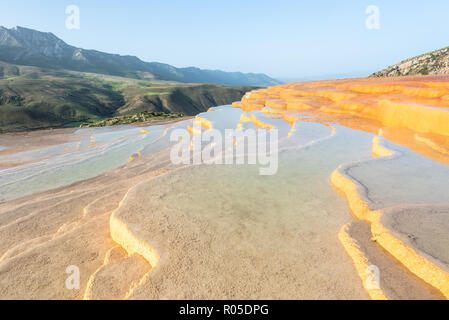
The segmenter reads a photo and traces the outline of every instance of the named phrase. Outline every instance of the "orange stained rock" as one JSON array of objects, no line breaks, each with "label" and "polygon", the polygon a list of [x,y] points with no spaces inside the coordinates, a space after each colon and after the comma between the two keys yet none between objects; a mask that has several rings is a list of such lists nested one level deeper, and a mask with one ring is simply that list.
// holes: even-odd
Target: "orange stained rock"
[{"label": "orange stained rock", "polygon": [[300,118],[297,117],[289,114],[284,114],[283,118],[282,119],[289,124],[293,126]]},{"label": "orange stained rock", "polygon": [[233,102],[232,105],[232,107],[237,108],[242,108],[243,105],[242,102]]},{"label": "orange stained rock", "polygon": [[371,223],[371,232],[375,241],[400,262],[410,271],[433,287],[440,291],[443,296],[447,299],[449,299],[449,274],[443,270],[438,266],[425,258],[418,253],[412,248],[407,246],[401,241],[393,236],[389,230],[383,226],[380,217]]},{"label": "orange stained rock", "polygon": [[394,143],[406,146],[415,152],[433,160],[444,164],[449,165],[449,136],[440,135],[431,133],[418,133],[407,128],[391,127],[383,127],[381,136]]},{"label": "orange stained rock", "polygon": [[291,127],[290,131],[288,133],[288,138],[290,138],[296,130],[295,127],[295,123],[293,123],[293,125]]},{"label": "orange stained rock", "polygon": [[284,115],[284,111],[273,110],[268,108],[261,109],[262,113],[270,115]]},{"label": "orange stained rock", "polygon": [[289,110],[299,112],[313,112],[337,114],[346,114],[353,117],[369,119],[377,121],[384,127],[406,128],[420,134],[433,134],[445,136],[449,136],[449,76],[415,76],[411,77],[377,78],[349,79],[321,81],[285,84],[252,91],[244,96],[241,103],[236,103],[232,105],[246,111],[262,110],[266,114],[265,107],[277,110]]},{"label": "orange stained rock", "polygon": [[232,107],[236,108],[240,108],[242,110],[246,112],[249,112],[259,110],[265,107],[265,105],[263,104],[256,104],[256,103],[252,101],[253,102],[248,102],[245,104],[242,102],[236,102],[232,103]]},{"label": "orange stained rock", "polygon": [[277,109],[286,109],[287,107],[287,103],[285,100],[277,99],[269,99],[265,101],[265,106],[270,108]]},{"label": "orange stained rock", "polygon": [[360,84],[356,85],[352,85],[348,86],[349,90],[353,91],[353,92],[369,94],[384,94],[396,92],[400,92],[403,88],[403,86],[397,85],[381,85]]},{"label": "orange stained rock", "polygon": [[297,90],[299,96],[308,97],[320,97],[329,99],[330,101],[337,102],[346,100],[351,98],[355,96],[355,94],[349,92],[339,91],[336,87],[335,90],[322,90],[324,89],[316,90]]},{"label": "orange stained rock", "polygon": [[243,114],[242,114],[240,118],[240,122],[243,123],[247,122],[251,122],[253,118],[256,119],[257,119],[256,116],[252,115],[253,116],[247,116]]},{"label": "orange stained rock", "polygon": [[413,130],[417,132],[441,134],[442,135],[449,135],[449,111],[442,108],[438,108],[430,106],[425,106],[408,102],[400,103],[387,100],[380,100],[378,104],[380,108],[377,116],[379,121],[390,127],[405,127]]},{"label": "orange stained rock", "polygon": [[[115,216],[117,209],[110,215],[110,230],[111,238],[128,252],[129,255],[136,253],[141,255],[145,260],[147,260],[152,267],[156,266],[159,260],[159,256],[155,249],[145,242],[141,240],[129,229],[127,225],[123,223],[120,219]],[[121,207],[122,203],[121,201],[119,208]]]},{"label": "orange stained rock", "polygon": [[358,189],[358,185],[354,181],[350,179],[342,172],[340,167],[332,173],[331,178],[331,184],[338,190],[342,192],[347,200],[349,207],[356,218],[370,223],[378,219],[380,212],[370,209],[368,204],[360,195]]},{"label": "orange stained rock", "polygon": [[[423,257],[412,248],[408,246],[392,235],[390,231],[381,224],[381,218],[384,210],[372,210],[369,205],[363,192],[363,188],[359,188],[357,184],[346,173],[344,167],[341,166],[331,174],[331,184],[344,195],[352,212],[358,219],[363,220],[369,223],[371,227],[372,239],[402,264],[411,272],[428,284],[438,290],[449,300],[449,274],[430,261]],[[345,225],[339,235],[339,240],[353,260],[355,266],[362,280],[366,280],[362,271],[365,266],[366,258],[358,249],[354,244],[354,240],[347,234]],[[373,154],[377,154],[377,156],[389,156],[394,154],[394,152],[381,145],[379,137],[373,138]],[[373,299],[382,299],[382,292],[370,292],[369,288],[364,287]],[[384,131],[380,129],[380,134]]]},{"label": "orange stained rock", "polygon": [[440,88],[442,87],[449,88],[449,81],[444,82],[446,81],[439,80],[441,81],[428,81],[430,82],[423,81],[423,85],[427,86],[428,87],[435,87]]},{"label": "orange stained rock", "polygon": [[255,115],[247,116],[242,114],[240,120],[241,123],[250,122],[251,122],[257,127],[263,129],[273,129],[276,127],[273,125],[267,124],[259,120]]},{"label": "orange stained rock", "polygon": [[195,135],[201,134],[201,130],[191,126],[187,126],[187,129],[190,134]]},{"label": "orange stained rock", "polygon": [[[374,157],[392,156],[394,152],[381,145],[382,131],[389,140],[405,145],[422,154],[438,161],[449,164],[449,76],[418,76],[412,77],[350,79],[288,84],[264,89],[261,93],[246,95],[243,108],[263,111],[264,106],[279,110],[290,110],[299,114],[303,112],[325,121],[348,124],[353,128],[373,132],[383,129],[372,141],[372,152]],[[371,224],[371,232],[374,240],[413,274],[441,292],[445,297],[449,299],[449,274],[398,239],[380,223],[383,210],[371,210],[357,183],[346,174],[343,167],[333,171],[331,178],[332,185],[344,194],[351,210],[356,217]],[[352,259],[361,279],[365,281],[367,261],[344,227],[339,234],[339,239]],[[385,299],[383,291],[375,291],[365,288],[373,299]],[[255,119],[244,115],[240,122],[251,121]],[[289,137],[294,129],[293,125]]]},{"label": "orange stained rock", "polygon": [[418,97],[429,98],[439,98],[441,97],[449,94],[449,90],[447,89],[433,88],[420,88],[412,87],[410,88],[404,87],[402,91],[405,94]]},{"label": "orange stained rock", "polygon": [[422,135],[415,133],[414,136],[414,140],[415,140],[424,144],[443,155],[449,155],[449,149],[446,148],[445,145],[449,145],[449,139],[447,139],[447,141],[442,142],[440,138],[439,144],[430,138],[422,136]]},{"label": "orange stained rock", "polygon": [[375,136],[372,141],[372,151],[373,157],[377,158],[378,157],[383,157],[392,156],[394,153],[392,151],[381,145],[379,136]]},{"label": "orange stained rock", "polygon": [[291,100],[287,100],[287,110],[299,110],[297,111],[304,110],[309,110],[313,109],[313,107],[299,99],[295,99]]},{"label": "orange stained rock", "polygon": [[150,131],[142,129],[141,128],[140,133],[145,134],[150,132]]},{"label": "orange stained rock", "polygon": [[199,116],[196,116],[194,120],[194,124],[195,124],[202,127],[207,130],[209,130],[213,128],[212,122],[210,120],[203,118]]},{"label": "orange stained rock", "polygon": [[358,274],[362,281],[362,284],[364,288],[373,300],[388,300],[381,288],[377,288],[373,286],[368,285],[370,278],[370,273],[366,272],[371,264],[367,258],[360,249],[360,248],[356,241],[349,235],[347,231],[349,224],[343,226],[338,235],[339,240],[345,249],[347,253],[351,258]]}]

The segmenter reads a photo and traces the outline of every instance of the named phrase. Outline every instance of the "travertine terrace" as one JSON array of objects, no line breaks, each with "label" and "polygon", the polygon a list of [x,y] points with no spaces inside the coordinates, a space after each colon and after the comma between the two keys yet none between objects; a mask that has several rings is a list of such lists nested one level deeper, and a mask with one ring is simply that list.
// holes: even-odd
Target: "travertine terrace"
[{"label": "travertine terrace", "polygon": [[[350,79],[286,84],[248,92],[239,103],[209,109],[194,119],[143,127],[100,128],[0,136],[0,298],[27,299],[301,299],[448,299],[449,290],[449,77],[430,76],[381,79]],[[213,165],[179,166],[170,162],[170,133],[177,128],[186,129],[192,136],[210,130],[254,128],[279,131],[279,171],[274,176],[259,176],[257,168],[250,165]],[[68,289],[65,284],[69,265],[80,269],[80,289]]]},{"label": "travertine terrace", "polygon": [[[296,111],[316,119],[325,119],[358,129],[370,131],[377,130],[378,134],[372,140],[372,153],[374,158],[384,157],[392,161],[397,157],[404,156],[400,151],[390,150],[381,143],[382,136],[412,149],[425,156],[446,164],[449,162],[449,76],[420,76],[414,77],[367,79],[354,79],[288,84],[250,92],[240,101],[232,106],[252,111],[268,107],[277,110],[281,110],[280,115]],[[445,298],[449,298],[449,266],[446,257],[449,251],[446,242],[448,227],[441,229],[441,224],[448,226],[449,214],[449,192],[443,192],[438,205],[433,205],[429,198],[429,205],[404,205],[398,202],[396,207],[385,208],[369,199],[370,186],[361,184],[357,175],[350,176],[351,167],[360,167],[368,164],[362,163],[342,165],[334,171],[331,177],[331,183],[347,199],[350,209],[356,218],[366,222],[371,226],[371,241],[376,243],[415,276],[440,292]],[[367,291],[373,299],[387,299],[381,287],[368,286],[372,274],[366,271],[370,264],[370,256],[374,253],[362,252],[370,245],[354,238],[361,236],[350,229],[364,228],[358,223],[354,222],[344,226],[339,234],[339,239],[352,259]],[[410,202],[426,202],[425,191],[421,199],[408,197]],[[402,224],[409,224],[408,228],[403,227],[394,216],[402,215]],[[410,224],[415,224],[415,230],[412,234],[397,229],[411,230]],[[426,226],[419,232],[421,220],[426,218]],[[442,242],[446,244],[436,249],[433,242]],[[413,222],[406,218],[404,212],[408,213]],[[441,234],[443,239],[431,240]],[[413,185],[414,189],[421,190],[421,186]],[[439,217],[432,220],[432,215]],[[439,234],[432,233],[439,229]],[[440,187],[447,188],[447,184]]]}]

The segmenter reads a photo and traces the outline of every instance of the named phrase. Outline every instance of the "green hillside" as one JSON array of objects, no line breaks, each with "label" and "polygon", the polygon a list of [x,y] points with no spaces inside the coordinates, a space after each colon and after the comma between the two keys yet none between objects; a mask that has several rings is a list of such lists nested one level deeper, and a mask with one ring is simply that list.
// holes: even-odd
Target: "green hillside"
[{"label": "green hillside", "polygon": [[240,99],[243,94],[255,87],[233,87],[217,85],[187,84],[168,81],[145,81],[120,77],[102,75],[69,71],[58,71],[35,67],[21,66],[0,62],[0,132],[21,131],[54,127],[75,126],[85,122],[96,122],[110,117],[134,114],[143,111],[151,111],[171,113],[182,113],[188,115],[194,115],[216,105],[227,104]]}]

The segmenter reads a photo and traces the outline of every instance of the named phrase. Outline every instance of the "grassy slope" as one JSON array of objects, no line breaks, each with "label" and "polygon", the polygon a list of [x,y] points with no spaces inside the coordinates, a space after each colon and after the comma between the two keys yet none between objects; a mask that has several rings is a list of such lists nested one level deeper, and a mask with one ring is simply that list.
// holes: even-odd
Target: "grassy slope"
[{"label": "grassy slope", "polygon": [[240,99],[242,95],[253,87],[231,87],[211,85],[185,84],[159,81],[155,82],[144,81],[126,78],[66,71],[57,71],[33,67],[17,66],[0,62],[0,132],[20,131],[53,127],[76,126],[83,122],[93,122],[119,115],[127,115],[145,111],[173,112],[193,115],[215,105],[227,104]]}]

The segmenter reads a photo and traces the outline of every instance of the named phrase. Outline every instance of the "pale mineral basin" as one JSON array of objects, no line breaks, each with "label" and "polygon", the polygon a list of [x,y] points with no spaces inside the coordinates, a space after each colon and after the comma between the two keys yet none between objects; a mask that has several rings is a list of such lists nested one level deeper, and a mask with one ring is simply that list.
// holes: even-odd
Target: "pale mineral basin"
[{"label": "pale mineral basin", "polygon": [[[0,135],[0,299],[363,299],[448,299],[449,292],[449,76],[416,77],[348,79],[294,83],[254,90],[232,105],[215,107],[190,119],[168,125],[104,127],[47,133],[32,132],[26,135]],[[189,151],[189,160],[200,154],[204,145],[195,143],[201,135],[221,133],[224,141],[227,129],[238,129],[232,148],[243,150],[243,157],[233,156],[244,164],[173,164],[169,155],[175,143],[185,143]],[[260,164],[244,163],[243,159],[255,156],[248,151],[259,141],[241,138],[249,129],[266,134],[278,133],[277,173],[268,176],[260,175]],[[79,290],[67,289],[68,270],[80,271]],[[171,138],[171,133],[182,128],[191,139]],[[223,141],[212,141],[214,148]],[[224,150],[213,159],[220,159]]]}]

